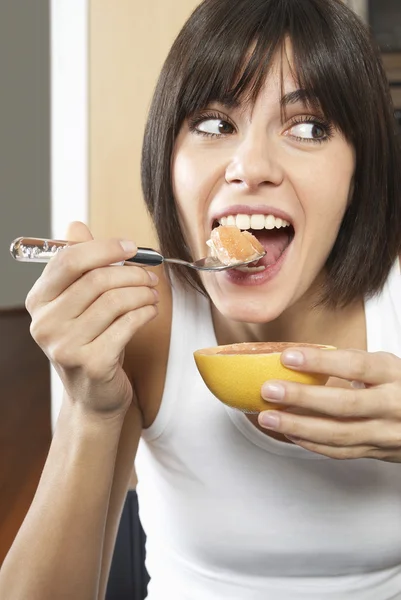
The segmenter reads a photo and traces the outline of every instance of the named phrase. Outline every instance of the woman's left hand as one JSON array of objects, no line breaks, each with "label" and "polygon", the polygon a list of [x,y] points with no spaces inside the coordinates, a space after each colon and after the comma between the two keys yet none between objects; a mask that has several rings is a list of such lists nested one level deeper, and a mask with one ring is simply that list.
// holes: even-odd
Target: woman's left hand
[{"label": "woman's left hand", "polygon": [[[259,413],[259,424],[263,427],[280,433],[298,445],[311,451],[336,459],[373,458],[391,462],[401,462],[401,359],[392,354],[383,352],[371,353],[358,350],[324,350],[312,348],[299,348],[295,347],[282,353],[282,363],[291,369],[325,374],[352,382],[349,388],[308,385],[286,381],[270,380],[262,386],[262,396],[267,402],[278,404],[286,410],[269,410]],[[297,411],[310,414],[296,414]]]}]

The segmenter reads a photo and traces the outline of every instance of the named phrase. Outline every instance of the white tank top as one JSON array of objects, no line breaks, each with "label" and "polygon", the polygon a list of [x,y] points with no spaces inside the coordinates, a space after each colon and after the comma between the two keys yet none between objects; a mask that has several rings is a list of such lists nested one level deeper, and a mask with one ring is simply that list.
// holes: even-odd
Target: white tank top
[{"label": "white tank top", "polygon": [[[173,318],[167,374],[161,407],[155,422],[143,432],[136,461],[140,515],[147,537],[147,568],[151,577],[147,600],[351,600],[380,600],[401,599],[401,465],[366,459],[337,461],[273,439],[258,431],[243,414],[220,403],[208,390],[197,372],[192,353],[199,348],[216,345],[209,303],[204,297],[175,287],[173,291]],[[381,294],[365,302],[368,348],[372,352],[383,350],[401,356],[401,275],[398,260]]]}]

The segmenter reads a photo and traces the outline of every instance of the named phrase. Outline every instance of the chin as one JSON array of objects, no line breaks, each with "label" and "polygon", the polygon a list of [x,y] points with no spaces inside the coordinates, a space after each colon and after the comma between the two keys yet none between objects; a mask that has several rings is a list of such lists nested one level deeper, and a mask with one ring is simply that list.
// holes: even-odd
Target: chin
[{"label": "chin", "polygon": [[226,296],[211,294],[210,297],[212,302],[216,308],[223,317],[232,321],[256,324],[263,324],[271,322],[280,317],[290,304],[281,297],[274,299],[272,294],[268,294],[263,298],[253,298],[249,297],[240,298],[236,297],[231,299]]}]

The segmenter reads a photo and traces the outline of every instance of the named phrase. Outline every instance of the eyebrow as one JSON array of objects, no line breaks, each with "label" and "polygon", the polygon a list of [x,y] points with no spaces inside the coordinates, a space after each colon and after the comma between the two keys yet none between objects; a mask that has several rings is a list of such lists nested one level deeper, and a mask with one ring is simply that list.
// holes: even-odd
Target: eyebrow
[{"label": "eyebrow", "polygon": [[317,97],[312,94],[304,89],[297,89],[282,96],[280,103],[282,108],[285,109],[289,105],[295,104],[299,102],[306,106],[317,106],[319,103]]},{"label": "eyebrow", "polygon": [[222,105],[224,108],[229,109],[234,109],[238,108],[241,104],[241,102],[240,101],[229,94],[227,94],[221,98],[217,98],[213,100],[211,100],[212,104],[214,102]]}]

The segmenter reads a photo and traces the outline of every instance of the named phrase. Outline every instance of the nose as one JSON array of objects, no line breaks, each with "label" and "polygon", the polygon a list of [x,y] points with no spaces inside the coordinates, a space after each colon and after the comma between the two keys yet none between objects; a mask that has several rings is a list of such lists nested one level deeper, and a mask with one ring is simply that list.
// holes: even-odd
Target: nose
[{"label": "nose", "polygon": [[277,154],[277,149],[273,148],[265,133],[260,131],[255,135],[249,135],[238,144],[226,169],[225,178],[227,183],[241,186],[252,192],[265,185],[274,186],[278,186],[283,180],[283,170],[280,164]]}]

